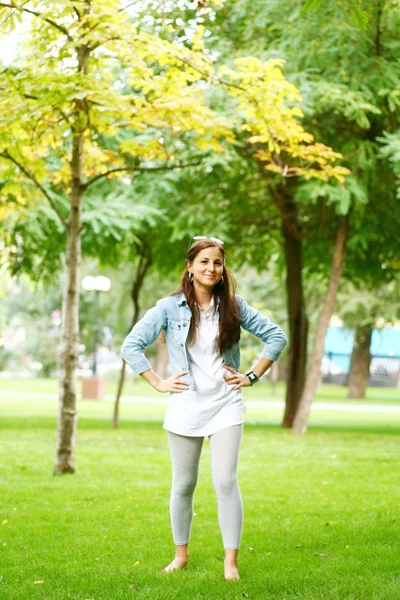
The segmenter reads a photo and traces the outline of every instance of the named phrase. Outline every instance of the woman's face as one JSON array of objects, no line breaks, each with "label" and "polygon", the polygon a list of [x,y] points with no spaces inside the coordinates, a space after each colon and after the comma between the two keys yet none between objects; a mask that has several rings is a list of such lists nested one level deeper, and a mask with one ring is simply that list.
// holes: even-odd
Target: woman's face
[{"label": "woman's face", "polygon": [[216,247],[210,247],[200,251],[197,255],[192,263],[189,262],[187,266],[188,272],[193,274],[193,283],[201,286],[211,288],[219,282],[223,273],[223,257],[221,251]]}]

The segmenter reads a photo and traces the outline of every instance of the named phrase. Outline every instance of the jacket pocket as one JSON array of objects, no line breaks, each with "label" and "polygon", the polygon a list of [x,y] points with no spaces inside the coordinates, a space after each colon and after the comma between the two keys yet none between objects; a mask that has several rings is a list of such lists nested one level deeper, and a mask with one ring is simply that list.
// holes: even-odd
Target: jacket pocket
[{"label": "jacket pocket", "polygon": [[171,335],[172,339],[179,342],[181,338],[181,330],[182,328],[181,323],[179,319],[173,319],[169,318],[168,320],[167,327]]}]

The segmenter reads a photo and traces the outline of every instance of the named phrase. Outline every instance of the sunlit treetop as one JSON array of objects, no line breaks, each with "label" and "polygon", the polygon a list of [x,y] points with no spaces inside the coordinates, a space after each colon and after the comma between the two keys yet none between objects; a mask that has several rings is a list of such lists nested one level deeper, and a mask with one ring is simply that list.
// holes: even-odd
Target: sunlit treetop
[{"label": "sunlit treetop", "polygon": [[[176,40],[169,41],[136,26],[128,4],[118,6],[113,0],[56,1],[54,2],[0,2],[0,16],[7,31],[14,28],[23,13],[32,17],[31,32],[14,64],[3,69],[1,81],[0,122],[0,178],[4,183],[0,196],[7,202],[25,203],[27,198],[39,200],[44,193],[50,201],[52,190],[68,195],[71,191],[73,173],[72,152],[74,139],[82,139],[80,189],[84,191],[101,177],[119,177],[145,169],[177,168],[189,157],[206,152],[223,152],[227,144],[233,144],[237,127],[248,134],[248,143],[254,145],[257,158],[270,170],[283,175],[342,179],[348,171],[333,164],[340,156],[321,143],[316,144],[300,123],[301,111],[296,105],[301,99],[298,90],[284,78],[281,60],[263,62],[253,57],[238,59],[231,68],[215,65],[203,46],[204,28],[201,24],[191,36],[189,47]],[[228,119],[222,114],[214,112],[206,102],[207,87],[218,86],[236,102],[237,117]],[[212,3],[198,3],[201,10],[208,10]]]},{"label": "sunlit treetop", "polygon": [[234,63],[235,69],[221,67],[218,74],[228,82],[227,92],[236,99],[241,117],[240,129],[249,133],[248,143],[254,145],[254,155],[264,166],[266,170],[280,174],[284,177],[302,176],[306,179],[317,178],[327,181],[332,177],[344,184],[345,176],[351,172],[346,168],[334,163],[343,156],[323,144],[314,140],[314,136],[304,130],[299,119],[304,115],[298,105],[301,100],[299,90],[285,79],[282,69],[284,64],[282,60],[274,59],[263,62],[253,57],[236,59]]}]

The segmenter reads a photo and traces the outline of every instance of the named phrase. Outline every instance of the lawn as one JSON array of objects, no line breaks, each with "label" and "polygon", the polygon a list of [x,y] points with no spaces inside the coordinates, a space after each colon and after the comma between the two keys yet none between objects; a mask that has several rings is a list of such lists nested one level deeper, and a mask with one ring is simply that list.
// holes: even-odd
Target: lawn
[{"label": "lawn", "polygon": [[[170,533],[168,507],[170,464],[167,440],[159,422],[138,421],[133,414],[123,419],[120,430],[111,430],[106,410],[111,410],[111,403],[81,402],[77,444],[77,473],[61,477],[52,477],[55,442],[54,401],[34,398],[16,403],[3,390],[1,407],[0,598],[7,600],[95,600],[144,599],[303,600],[395,600],[400,597],[399,542],[400,538],[399,457],[400,425],[397,421],[388,429],[371,425],[312,427],[306,436],[296,436],[276,426],[246,424],[242,447],[239,476],[245,508],[245,521],[240,558],[241,581],[233,584],[223,580],[223,556],[209,466],[209,447],[206,441],[202,457],[200,479],[196,495],[190,562],[187,570],[163,576],[159,569],[172,558],[173,547]],[[125,404],[123,412],[137,405]]]}]

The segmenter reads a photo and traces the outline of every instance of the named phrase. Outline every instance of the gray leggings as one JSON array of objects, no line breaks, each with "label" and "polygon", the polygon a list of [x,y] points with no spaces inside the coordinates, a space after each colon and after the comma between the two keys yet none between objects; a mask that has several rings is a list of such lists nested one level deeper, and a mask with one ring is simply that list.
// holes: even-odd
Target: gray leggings
[{"label": "gray leggings", "polygon": [[[243,425],[240,424],[223,429],[209,436],[211,455],[212,477],[218,501],[218,518],[225,549],[239,549],[243,518],[243,506],[237,478],[239,448],[242,434]],[[193,497],[198,477],[199,464],[204,438],[183,436],[168,432],[172,463],[172,486],[170,504],[171,521],[174,541],[175,545],[183,545],[189,543],[191,525],[193,514]]]}]

